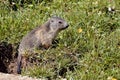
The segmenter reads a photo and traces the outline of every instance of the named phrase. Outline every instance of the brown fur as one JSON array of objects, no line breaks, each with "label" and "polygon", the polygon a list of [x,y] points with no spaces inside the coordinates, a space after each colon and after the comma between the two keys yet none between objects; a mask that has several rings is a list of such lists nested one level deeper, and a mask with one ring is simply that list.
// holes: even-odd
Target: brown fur
[{"label": "brown fur", "polygon": [[[24,55],[26,51],[30,53],[34,53],[34,49],[40,49],[42,47],[47,49],[48,48],[51,46],[53,41],[57,35],[60,31],[65,29],[69,26],[67,22],[64,20],[58,17],[53,17],[51,18],[45,23],[39,27],[38,27],[34,29],[24,37],[23,38],[21,42],[18,50],[19,52],[18,57],[18,62],[17,60],[18,64],[17,72],[20,73],[21,73],[21,64],[22,64],[24,63],[21,63],[25,61],[22,61],[22,60],[27,60],[23,58],[25,58]],[[26,63],[27,63],[26,61],[25,62]]]}]

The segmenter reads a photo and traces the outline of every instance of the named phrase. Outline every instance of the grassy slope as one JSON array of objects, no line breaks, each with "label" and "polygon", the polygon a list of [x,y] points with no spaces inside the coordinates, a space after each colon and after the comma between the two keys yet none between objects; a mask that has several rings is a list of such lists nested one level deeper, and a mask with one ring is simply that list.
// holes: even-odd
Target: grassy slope
[{"label": "grassy slope", "polygon": [[[23,36],[37,25],[44,23],[50,16],[55,15],[62,17],[68,21],[70,25],[70,27],[65,31],[61,32],[57,38],[59,40],[58,47],[54,49],[46,50],[48,51],[42,52],[42,53],[46,54],[41,56],[46,59],[50,58],[49,57],[49,56],[55,59],[54,63],[58,69],[59,68],[60,68],[67,65],[67,62],[71,60],[71,58],[67,60],[67,58],[63,57],[65,53],[66,54],[72,53],[77,59],[77,65],[74,72],[68,70],[65,76],[65,77],[69,79],[82,80],[105,80],[109,77],[111,76],[117,79],[120,79],[120,27],[120,1],[118,0],[114,0],[117,2],[107,2],[110,0],[88,0],[72,1],[68,0],[64,1],[63,0],[55,1],[55,0],[51,3],[47,3],[46,5],[43,1],[41,4],[34,6],[30,6],[23,9],[21,7],[17,12],[11,11],[7,8],[8,3],[2,4],[1,2],[0,17],[0,41],[7,41],[10,43],[16,43],[20,42],[20,41]],[[42,77],[46,77],[48,75],[53,76],[55,73],[53,69],[54,68],[50,68],[50,63],[46,66],[41,68],[37,67],[33,70],[30,70],[30,73],[26,72],[26,74],[28,74],[32,76]],[[106,7],[110,6],[108,5],[115,6],[116,11],[115,13],[107,12]],[[78,29],[82,29],[82,32],[79,33]]]}]

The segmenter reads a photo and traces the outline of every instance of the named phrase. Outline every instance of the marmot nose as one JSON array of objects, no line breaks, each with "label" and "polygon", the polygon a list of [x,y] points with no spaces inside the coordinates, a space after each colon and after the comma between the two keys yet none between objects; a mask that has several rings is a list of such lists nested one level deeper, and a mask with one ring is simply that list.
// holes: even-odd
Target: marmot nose
[{"label": "marmot nose", "polygon": [[69,26],[69,24],[67,24],[66,27],[67,29]]}]

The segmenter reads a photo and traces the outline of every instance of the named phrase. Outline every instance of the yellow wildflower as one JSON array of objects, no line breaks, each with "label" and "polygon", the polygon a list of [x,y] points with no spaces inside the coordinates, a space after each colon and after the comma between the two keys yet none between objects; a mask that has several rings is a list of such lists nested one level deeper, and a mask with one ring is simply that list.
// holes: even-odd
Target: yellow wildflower
[{"label": "yellow wildflower", "polygon": [[116,78],[112,78],[112,80],[118,80]]},{"label": "yellow wildflower", "polygon": [[78,33],[81,33],[82,31],[82,29],[80,27],[78,30]]},{"label": "yellow wildflower", "polygon": [[116,80],[118,79],[111,77],[113,76],[110,76],[106,79],[109,80]]},{"label": "yellow wildflower", "polygon": [[120,46],[117,47],[120,49]]}]

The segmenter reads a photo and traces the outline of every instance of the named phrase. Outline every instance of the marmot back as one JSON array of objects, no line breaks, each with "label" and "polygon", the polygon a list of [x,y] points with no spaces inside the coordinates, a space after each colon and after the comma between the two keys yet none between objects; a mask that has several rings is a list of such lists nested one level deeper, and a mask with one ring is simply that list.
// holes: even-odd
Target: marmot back
[{"label": "marmot back", "polygon": [[65,29],[69,26],[67,22],[65,20],[58,17],[51,17],[47,22],[40,26],[34,29],[30,32],[24,37],[23,38],[19,46],[18,53],[19,51],[18,58],[18,73],[22,72],[21,71],[20,66],[21,66],[20,62],[21,64],[22,57],[25,53],[27,51],[34,52],[34,49],[40,49],[42,47],[47,49],[48,48],[51,46],[53,41],[57,35],[60,31]]}]

